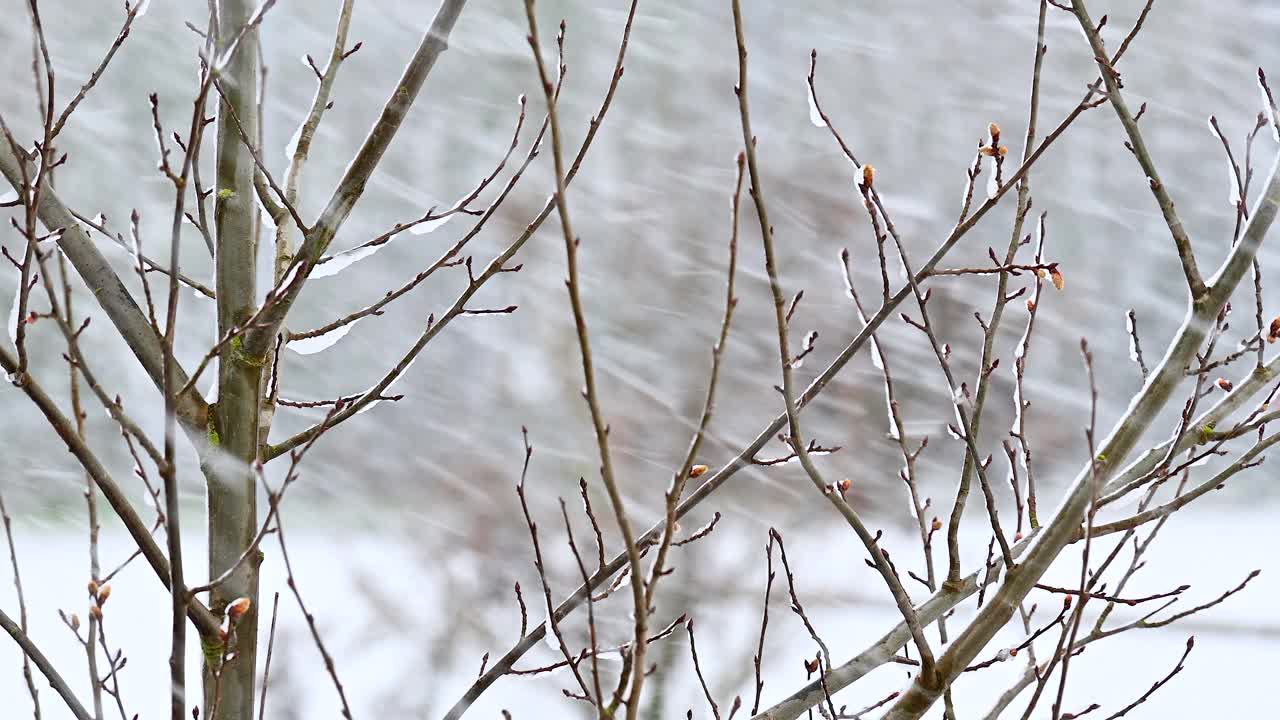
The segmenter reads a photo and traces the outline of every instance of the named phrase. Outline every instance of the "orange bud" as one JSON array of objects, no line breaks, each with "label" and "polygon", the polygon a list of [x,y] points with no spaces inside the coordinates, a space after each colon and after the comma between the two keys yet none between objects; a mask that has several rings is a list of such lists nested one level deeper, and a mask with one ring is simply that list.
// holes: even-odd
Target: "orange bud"
[{"label": "orange bud", "polygon": [[97,596],[98,587],[98,583],[94,580],[89,580],[87,587],[88,593],[93,596]]},{"label": "orange bud", "polygon": [[1009,653],[1011,657],[1016,657],[1018,653],[1018,648],[1014,647],[1015,648],[1010,648]]},{"label": "orange bud", "polygon": [[240,597],[228,605],[226,609],[227,616],[233,623],[239,620],[249,609],[251,605],[251,599],[247,597]]},{"label": "orange bud", "polygon": [[1225,378],[1219,378],[1217,379],[1216,383],[1218,387],[1225,391],[1230,392],[1233,388],[1233,383]]},{"label": "orange bud", "polygon": [[932,519],[931,528],[934,531],[940,530],[943,525],[939,518],[936,517]]},{"label": "orange bud", "polygon": [[998,155],[1003,158],[1003,157],[1007,156],[1008,152],[1008,147],[1003,145],[998,148]]},{"label": "orange bud", "polygon": [[689,474],[690,479],[699,477],[707,472],[709,466],[702,464],[692,465]]},{"label": "orange bud", "polygon": [[991,121],[988,128],[994,146],[998,142],[1001,134],[1001,130],[997,123]]},{"label": "orange bud", "polygon": [[1055,287],[1058,291],[1062,291],[1064,288],[1064,279],[1061,273],[1055,268],[1050,271],[1050,277]]},{"label": "orange bud", "polygon": [[95,603],[90,605],[90,613],[95,619],[102,620],[103,614],[101,607]]},{"label": "orange bud", "polygon": [[991,157],[995,154],[995,150],[989,146],[983,146],[979,148],[979,154],[987,157]]},{"label": "orange bud", "polygon": [[1029,312],[1034,312],[1036,308],[1036,302],[1032,299],[1028,299],[1026,302],[1026,307]]},{"label": "orange bud", "polygon": [[839,489],[842,494],[847,493],[851,488],[852,484],[850,478],[845,478],[840,481],[838,485]]},{"label": "orange bud", "polygon": [[97,605],[104,605],[111,593],[111,587],[109,584],[101,586],[97,594]]},{"label": "orange bud", "polygon": [[820,667],[819,661],[816,658],[811,660],[805,660],[805,667],[807,672],[812,674],[818,671]]},{"label": "orange bud", "polygon": [[863,187],[870,188],[873,184],[875,173],[875,169],[872,165],[868,164],[862,167],[862,176],[863,174],[862,183]]},{"label": "orange bud", "polygon": [[1268,339],[1268,343],[1273,343],[1278,339],[1280,339],[1280,316],[1277,316],[1270,324]]},{"label": "orange bud", "polygon": [[1022,532],[1017,532],[1015,535],[1015,542],[1021,541],[1024,537],[1024,536]]}]

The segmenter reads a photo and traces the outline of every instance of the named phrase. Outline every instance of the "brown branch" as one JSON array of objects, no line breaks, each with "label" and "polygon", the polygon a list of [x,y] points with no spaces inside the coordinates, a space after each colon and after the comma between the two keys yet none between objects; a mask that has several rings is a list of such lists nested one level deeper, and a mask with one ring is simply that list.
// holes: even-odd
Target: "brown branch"
[{"label": "brown branch", "polygon": [[[871,556],[875,567],[881,575],[909,627],[922,659],[923,672],[933,673],[933,656],[910,598],[884,552],[855,510],[825,482],[814,464],[804,443],[798,416],[799,411],[793,376],[793,359],[789,346],[789,324],[786,316],[785,299],[778,276],[773,227],[769,220],[756,154],[757,139],[752,131],[748,95],[748,75],[747,52],[740,1],[732,0],[738,63],[738,79],[736,89],[752,200],[755,207],[765,255],[765,267],[773,299],[778,348],[782,375],[782,392],[789,431],[788,441],[802,466],[817,490],[827,498],[855,532]],[[831,664],[829,653],[822,645],[828,668]]]},{"label": "brown branch", "polygon": [[1156,682],[1140,697],[1119,711],[1109,716],[1104,720],[1116,720],[1146,701],[1158,690],[1184,669],[1184,663],[1194,647],[1194,636],[1190,636],[1187,640],[1184,652],[1172,670],[1164,677]]},{"label": "brown branch", "polygon": [[[7,511],[2,495],[0,495],[0,522],[2,522],[5,536],[8,545],[10,562],[13,573],[13,582],[19,605],[19,630],[24,634],[28,633],[28,618],[26,602],[17,557],[17,552],[12,533],[11,518]],[[35,685],[31,669],[30,657],[24,651],[23,662],[23,676],[33,704],[34,719],[40,720],[41,714],[38,691]]]},{"label": "brown branch", "polygon": [[245,349],[252,357],[265,354],[273,342],[278,328],[288,313],[316,262],[321,258],[338,230],[363,194],[366,185],[407,115],[440,55],[447,49],[449,36],[467,0],[444,0],[426,31],[413,58],[409,62],[377,121],[348,167],[320,217],[306,235],[297,257],[290,264],[298,272],[298,282],[290,283],[269,314],[264,319],[265,327],[246,336]]},{"label": "brown branch", "polygon": [[[533,0],[525,0],[525,7],[529,30],[528,40],[531,47],[546,102],[555,168],[556,192],[555,196],[567,257],[568,279],[566,284],[577,335],[585,387],[584,393],[593,424],[601,466],[601,478],[610,500],[631,568],[631,586],[634,609],[634,642],[631,650],[633,670],[630,692],[627,697],[627,720],[637,720],[646,672],[645,656],[649,609],[639,548],[613,468],[606,424],[596,384],[593,355],[580,294],[577,254],[580,238],[573,233],[566,193],[566,173],[554,84],[542,58]],[[563,44],[565,24],[562,19],[557,43]],[[558,70],[561,76],[564,70],[563,64]]]},{"label": "brown branch", "polygon": [[[1114,68],[1114,61],[1108,61],[1108,55],[1097,29],[1090,19],[1084,0],[1073,0],[1072,7],[1081,28],[1090,44],[1107,90],[1107,96],[1129,139],[1129,145],[1146,176],[1148,185],[1158,204],[1173,239],[1192,298],[1197,301],[1206,293],[1207,289],[1197,267],[1189,237],[1175,209],[1173,200],[1160,178],[1137,123],[1120,92],[1121,86],[1120,77]],[[1148,0],[1134,32],[1141,23],[1155,0]]]},{"label": "brown branch", "polygon": [[0,609],[0,626],[9,634],[22,650],[25,658],[29,658],[46,678],[53,689],[62,699],[78,720],[92,720],[93,718],[80,703],[65,681],[46,657],[30,639],[24,630]]}]

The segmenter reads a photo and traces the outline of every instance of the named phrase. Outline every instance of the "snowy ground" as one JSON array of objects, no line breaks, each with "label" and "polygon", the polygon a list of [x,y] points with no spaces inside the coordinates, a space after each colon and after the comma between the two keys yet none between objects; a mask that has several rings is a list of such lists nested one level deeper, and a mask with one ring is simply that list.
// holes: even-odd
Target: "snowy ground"
[{"label": "snowy ground", "polygon": [[[1066,707],[1078,710],[1095,701],[1113,713],[1171,670],[1191,633],[1198,641],[1183,673],[1131,716],[1136,717],[1259,717],[1258,700],[1280,651],[1280,621],[1272,601],[1280,592],[1280,570],[1273,559],[1280,531],[1267,512],[1218,505],[1179,517],[1168,526],[1130,596],[1168,590],[1193,577],[1195,582],[1174,610],[1214,598],[1257,567],[1264,571],[1246,591],[1206,614],[1161,630],[1129,632],[1094,646],[1074,663]],[[442,587],[404,545],[380,536],[339,536],[298,528],[289,541],[299,585],[328,640],[357,718],[399,716],[399,706],[431,695],[427,717],[437,717],[469,681],[483,651],[501,652],[505,646],[463,648],[458,656],[474,662],[451,668],[427,667],[422,660],[425,639],[440,629],[431,610],[449,587]],[[896,614],[848,536],[834,533],[825,544],[831,553],[815,552],[818,538],[798,536],[788,544],[802,598],[838,663],[852,655],[889,626]],[[130,658],[121,680],[127,712],[154,719],[166,713],[168,599],[140,563],[117,580],[107,610],[108,638]],[[83,591],[76,568],[84,563],[84,541],[77,535],[32,528],[18,522],[16,529],[34,638],[85,699],[84,654],[57,618],[56,608],[71,610]],[[267,717],[338,718],[338,702],[293,600],[284,587],[279,562],[263,566],[264,599],[281,589],[279,640]],[[699,645],[713,688],[725,705],[734,694],[750,692],[749,648],[757,635],[761,570],[743,576],[743,598],[753,598],[735,610],[698,616]],[[775,586],[764,700],[766,705],[803,684],[799,658],[813,651],[808,635],[787,611],[782,585]],[[566,717],[578,712],[559,695],[563,676],[501,680],[472,710],[469,717],[496,717],[498,708],[510,708],[519,718]],[[1024,666],[1013,661],[958,683],[955,700],[964,717],[983,712]],[[420,609],[407,628],[379,627],[388,615],[367,603],[355,588],[355,567],[376,573],[403,607]],[[869,704],[907,683],[907,667],[885,666],[836,699],[854,708]],[[7,699],[4,717],[24,717],[29,704],[15,647],[6,644],[0,653],[0,696]],[[667,692],[670,713],[692,706],[696,717],[709,717],[691,676],[676,676]],[[53,720],[70,716],[42,682],[43,717]],[[117,557],[127,549],[127,539],[111,533],[103,539],[104,557]],[[515,608],[502,619],[489,618],[508,639],[514,634]],[[1066,564],[1045,582],[1073,583],[1075,570]],[[0,606],[16,608],[12,585],[0,582]],[[832,574],[832,558],[848,557],[849,576]],[[671,640],[684,657],[688,639],[680,632]],[[531,623],[543,616],[531,594]],[[895,543],[905,555],[906,537]],[[198,653],[192,650],[190,667],[196,667]],[[973,611],[969,601],[959,615]],[[1008,645],[1021,639],[1009,633]],[[1040,596],[1047,607],[1057,602]]]}]

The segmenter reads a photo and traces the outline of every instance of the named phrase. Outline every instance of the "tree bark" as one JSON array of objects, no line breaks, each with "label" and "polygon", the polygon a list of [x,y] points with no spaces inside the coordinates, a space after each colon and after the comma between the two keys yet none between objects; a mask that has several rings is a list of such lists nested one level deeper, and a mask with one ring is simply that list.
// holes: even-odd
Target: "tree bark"
[{"label": "tree bark", "polygon": [[[248,33],[221,74],[217,135],[216,198],[216,288],[219,337],[244,324],[255,312],[256,236],[257,217],[253,184],[255,168],[251,155],[242,143],[237,121],[249,138],[257,137],[257,29]],[[224,347],[219,357],[218,398],[211,417],[209,443],[214,446],[203,461],[207,481],[209,564],[211,577],[218,577],[233,566],[251,544],[257,528],[255,473],[259,443],[259,419],[265,358],[246,353],[243,341],[237,338]],[[206,645],[204,679],[204,717],[213,720],[251,720],[254,706],[258,608],[258,558],[253,558],[211,592],[210,607],[219,614],[235,599],[246,596],[252,602],[247,612],[239,618],[229,639],[233,646],[217,650]],[[251,17],[252,6],[244,0],[223,0],[219,5],[219,54],[233,42]],[[235,658],[224,663],[221,657],[233,653]]]}]

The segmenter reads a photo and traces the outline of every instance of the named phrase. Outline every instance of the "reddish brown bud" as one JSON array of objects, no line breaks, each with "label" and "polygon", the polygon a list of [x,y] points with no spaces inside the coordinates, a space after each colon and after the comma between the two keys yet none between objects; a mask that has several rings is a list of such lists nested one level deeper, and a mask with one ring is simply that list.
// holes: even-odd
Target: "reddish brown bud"
[{"label": "reddish brown bud", "polygon": [[1032,299],[1028,299],[1026,302],[1027,311],[1031,312],[1035,312],[1036,306],[1036,302]]},{"label": "reddish brown bud", "polygon": [[240,597],[228,605],[226,609],[227,616],[232,623],[238,621],[249,609],[251,605],[251,599],[247,597]]},{"label": "reddish brown bud", "polygon": [[1268,339],[1268,343],[1273,343],[1278,339],[1280,339],[1280,316],[1277,316],[1270,324]]},{"label": "reddish brown bud", "polygon": [[1018,648],[1014,647],[1009,649],[1009,655],[1012,657],[1016,657],[1018,653]]},{"label": "reddish brown bud", "polygon": [[1050,272],[1050,278],[1055,287],[1058,291],[1062,291],[1064,288],[1064,279],[1060,271],[1054,268]]},{"label": "reddish brown bud", "polygon": [[1217,379],[1216,384],[1224,391],[1230,392],[1233,388],[1233,383],[1227,379],[1221,377]]},{"label": "reddish brown bud", "polygon": [[1024,538],[1024,534],[1021,532],[1017,532],[1014,538],[1016,543],[1020,541]]},{"label": "reddish brown bud", "polygon": [[804,664],[807,672],[811,674],[815,673],[819,670],[820,666],[818,659],[815,659],[809,660],[805,660]]},{"label": "reddish brown bud", "polygon": [[88,593],[92,596],[96,597],[99,588],[98,583],[94,580],[90,580],[87,585]]},{"label": "reddish brown bud", "polygon": [[90,605],[90,613],[95,619],[102,620],[103,614],[101,607],[95,603]]},{"label": "reddish brown bud", "polygon": [[1064,597],[1063,603],[1064,609],[1069,609],[1072,605],[1072,596],[1068,595]]},{"label": "reddish brown bud", "polygon": [[96,597],[98,605],[104,605],[111,593],[111,587],[108,583],[107,585],[102,585],[99,589]]},{"label": "reddish brown bud", "polygon": [[702,464],[698,464],[691,467],[689,474],[690,479],[699,477],[707,472],[709,466]]},{"label": "reddish brown bud", "polygon": [[842,494],[846,493],[851,489],[852,481],[848,478],[843,478],[838,484],[839,489]]}]

